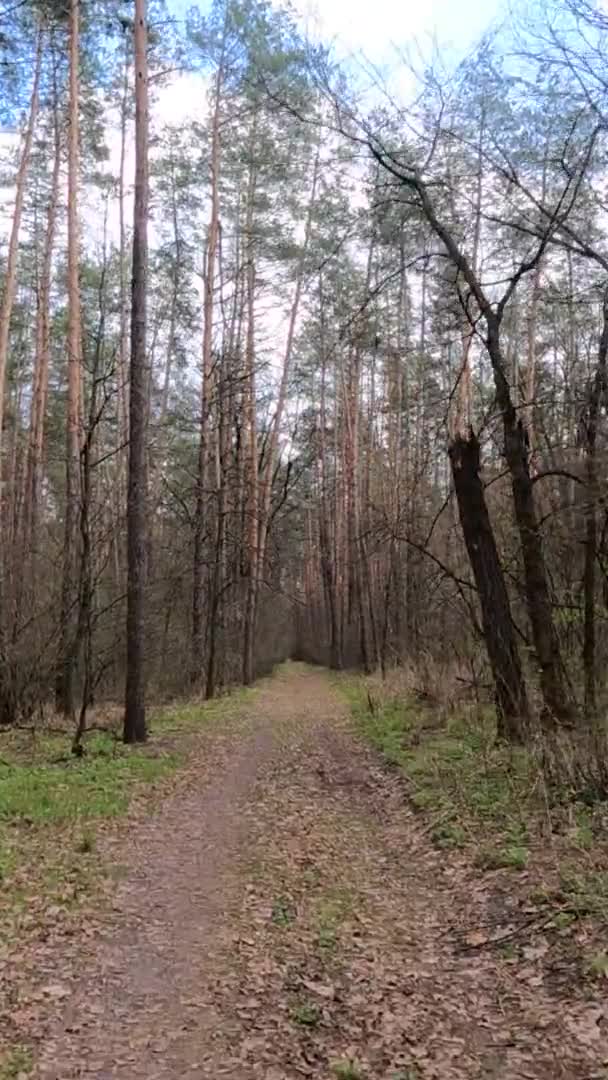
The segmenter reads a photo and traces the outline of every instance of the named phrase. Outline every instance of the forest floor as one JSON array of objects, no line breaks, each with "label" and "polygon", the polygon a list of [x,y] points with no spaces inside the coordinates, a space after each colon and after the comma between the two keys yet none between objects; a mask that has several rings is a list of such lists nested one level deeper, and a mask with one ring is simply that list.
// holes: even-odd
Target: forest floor
[{"label": "forest floor", "polygon": [[300,1080],[304,1077],[322,1080],[511,1080],[597,1080],[608,1077],[608,999],[605,981],[558,977],[560,945],[545,913],[527,902],[523,885],[509,886],[508,869],[481,870],[460,850],[439,850],[430,837],[433,821],[410,806],[402,780],[356,734],[346,703],[326,674],[290,664],[250,694],[238,697],[231,716],[199,735],[194,727],[158,736],[157,743],[188,750],[186,764],[155,788],[154,801],[136,798],[126,816],[101,829],[89,857],[103,868],[88,901],[69,918],[59,903],[0,955],[0,1031],[12,1046],[0,1076],[49,1080],[90,1077],[126,1080]]}]

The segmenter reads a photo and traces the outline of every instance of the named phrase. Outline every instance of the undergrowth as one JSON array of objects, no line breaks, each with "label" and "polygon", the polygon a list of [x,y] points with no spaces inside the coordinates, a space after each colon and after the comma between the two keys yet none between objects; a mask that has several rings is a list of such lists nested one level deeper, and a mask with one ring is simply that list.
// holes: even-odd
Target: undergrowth
[{"label": "undergrowth", "polygon": [[0,1051],[0,1080],[16,1080],[31,1073],[33,1066],[33,1060],[31,1052],[29,1048],[18,1046],[4,1052]]},{"label": "undergrowth", "polygon": [[565,781],[560,785],[545,775],[533,751],[497,740],[494,714],[492,708],[449,707],[435,708],[385,687],[372,677],[339,677],[338,688],[347,699],[359,733],[403,774],[411,804],[428,818],[427,830],[436,847],[466,849],[481,872],[501,871],[515,873],[531,868],[542,885],[536,889],[536,898],[578,918],[588,914],[608,919],[608,875],[605,871],[608,806],[600,800],[589,803],[588,793]]},{"label": "undergrowth", "polygon": [[525,832],[530,800],[535,798],[534,770],[531,758],[520,748],[512,748],[496,741],[494,721],[490,710],[479,711],[475,717],[456,713],[444,719],[422,706],[390,697],[373,701],[364,679],[347,678],[340,684],[347,697],[359,731],[386,759],[401,769],[411,784],[411,800],[418,809],[431,811],[439,817],[438,832],[444,846],[450,846],[448,823],[457,823],[466,838],[483,823],[497,828],[507,841],[519,843]]},{"label": "undergrowth", "polygon": [[49,907],[65,913],[81,903],[105,873],[96,851],[96,833],[104,821],[125,815],[133,799],[175,771],[184,762],[190,741],[179,736],[212,729],[238,715],[243,700],[256,691],[243,691],[205,703],[176,704],[151,714],[151,739],[141,747],[125,747],[120,740],[120,712],[103,715],[104,729],[86,734],[84,755],[78,759],[70,754],[70,732],[61,728],[8,729],[0,734],[0,941],[17,935],[32,922],[32,910],[37,910],[41,918]]},{"label": "undergrowth", "polygon": [[151,757],[144,753],[134,753],[108,737],[98,735],[89,743],[87,755],[81,759],[54,761],[0,763],[0,822],[24,822],[28,824],[66,821],[92,817],[111,817],[125,812],[129,802],[129,794],[135,781],[152,781],[174,767],[180,759],[174,754]]}]

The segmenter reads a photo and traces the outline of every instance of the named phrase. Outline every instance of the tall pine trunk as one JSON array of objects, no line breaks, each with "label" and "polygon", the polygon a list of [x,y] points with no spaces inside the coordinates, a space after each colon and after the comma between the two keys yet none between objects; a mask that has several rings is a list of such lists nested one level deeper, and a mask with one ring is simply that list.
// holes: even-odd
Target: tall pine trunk
[{"label": "tall pine trunk", "polygon": [[29,112],[16,180],[16,194],[10,233],[4,287],[0,307],[0,493],[2,489],[2,428],[4,416],[4,402],[9,344],[10,324],[15,299],[17,280],[17,265],[19,238],[25,193],[32,146],[39,106],[39,92],[43,47],[43,30],[40,26],[37,36],[36,53]]},{"label": "tall pine trunk", "polygon": [[147,535],[146,458],[147,401],[148,385],[146,347],[147,343],[148,181],[148,93],[146,0],[135,0],[134,48],[136,112],[135,117],[135,148],[136,152],[132,268],[131,341],[129,397],[129,442],[127,520],[127,670],[125,711],[123,736],[126,743],[143,742],[147,736],[145,705],[145,602]]},{"label": "tall pine trunk", "polygon": [[[244,532],[246,536],[245,546],[247,553],[248,572],[247,591],[245,603],[242,665],[242,680],[245,685],[250,685],[254,678],[254,639],[257,593],[257,574],[259,551],[259,514],[260,496],[257,431],[256,367],[255,344],[255,291],[256,281],[255,248],[253,232],[253,209],[257,179],[255,163],[251,163],[249,175],[245,229],[247,253],[246,284],[246,301],[247,321],[245,355],[245,396],[244,409],[246,438],[245,457],[247,465],[249,490],[244,502]],[[251,135],[252,153],[256,137],[256,117],[254,116]]]},{"label": "tall pine trunk", "polygon": [[73,676],[78,645],[75,621],[78,595],[76,575],[80,492],[80,421],[82,353],[79,267],[79,185],[80,139],[79,123],[80,5],[79,0],[71,0],[69,22],[69,116],[68,139],[68,324],[67,345],[68,385],[66,427],[66,492],[60,626],[60,641],[56,685],[56,704],[58,711],[69,717],[73,715]]},{"label": "tall pine trunk", "polygon": [[220,224],[219,213],[219,176],[220,154],[219,125],[223,69],[221,61],[216,72],[212,126],[211,155],[211,209],[207,245],[206,270],[204,283],[203,316],[202,382],[200,410],[199,445],[194,532],[191,681],[196,685],[203,675],[204,631],[204,555],[206,494],[205,490],[208,449],[209,391],[212,362],[215,275]]},{"label": "tall pine trunk", "polygon": [[601,407],[608,399],[607,386],[608,336],[608,292],[605,292],[602,310],[602,329],[600,337],[596,370],[590,389],[585,429],[586,484],[585,535],[583,584],[584,602],[584,627],[583,650],[585,716],[588,722],[593,720],[597,709],[596,672],[596,633],[595,614],[596,568],[598,536],[597,512],[599,498],[596,453],[597,433]]},{"label": "tall pine trunk", "polygon": [[25,552],[30,553],[32,548],[36,549],[42,474],[45,429],[48,393],[50,349],[50,297],[52,264],[55,240],[59,192],[61,160],[61,138],[59,126],[58,105],[55,102],[54,131],[54,153],[50,195],[40,275],[37,292],[35,359],[26,480],[23,532]]}]

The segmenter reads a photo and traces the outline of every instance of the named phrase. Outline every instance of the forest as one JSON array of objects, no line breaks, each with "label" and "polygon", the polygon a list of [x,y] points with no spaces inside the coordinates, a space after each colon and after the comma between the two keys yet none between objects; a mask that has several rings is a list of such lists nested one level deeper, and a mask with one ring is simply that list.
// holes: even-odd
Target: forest
[{"label": "forest", "polygon": [[[4,0],[0,22],[0,884],[3,879],[3,821],[30,820],[12,768],[41,769],[94,769],[96,797],[121,800],[139,770],[164,776],[164,756],[131,757],[118,743],[155,745],[155,718],[199,709],[215,723],[258,693],[278,696],[324,715],[335,686],[371,748],[407,775],[437,850],[477,848],[478,870],[524,869],[532,826],[514,827],[491,857],[480,825],[534,796],[539,841],[574,834],[592,864],[596,891],[563,882],[556,904],[566,917],[608,918],[606,852],[598,847],[608,795],[608,64],[608,14],[597,0],[539,0],[505,9],[461,56],[432,39],[393,46],[394,63],[383,67],[307,31],[298,9],[270,0],[219,0],[186,10],[167,0]],[[417,1062],[358,1066],[347,1048],[338,1078],[500,1075]],[[590,1077],[575,1055],[558,1074],[550,1054],[527,1073],[521,1060],[500,1076]],[[286,1064],[264,1074],[241,1066],[234,1079],[292,1077]],[[501,794],[473,791],[474,773],[485,771]],[[182,1058],[165,1072],[141,1071],[141,1077],[190,1075]],[[52,817],[60,795],[53,778],[42,817]],[[30,1075],[18,1054],[0,1077]],[[287,927],[293,910],[287,900],[271,918]],[[608,976],[606,954],[595,949],[596,977]],[[73,820],[91,815],[88,786]],[[434,769],[417,747],[431,738]],[[302,1030],[317,1027],[300,1002]],[[465,799],[474,817],[456,820]]]},{"label": "forest", "polygon": [[[94,700],[120,696],[126,678],[129,715],[144,714],[144,683],[158,696],[193,688],[211,698],[223,686],[250,682],[289,652],[337,668],[377,670],[429,657],[457,670],[474,692],[494,695],[502,732],[516,740],[544,728],[591,726],[604,696],[607,527],[603,470],[608,329],[603,211],[605,135],[604,17],[583,5],[538,10],[536,25],[509,24],[486,38],[448,77],[438,56],[405,68],[410,105],[398,104],[388,78],[349,76],[327,49],[304,40],[288,10],[221,3],[204,17],[192,9],[183,28],[161,7],[151,9],[134,45],[131,16],[116,5],[31,3],[4,14],[4,119],[23,128],[5,150],[6,244],[0,339],[2,434],[2,598],[0,714],[5,725],[30,717],[51,703],[82,726]],[[173,119],[162,93],[175,79],[192,101],[190,118]]]}]

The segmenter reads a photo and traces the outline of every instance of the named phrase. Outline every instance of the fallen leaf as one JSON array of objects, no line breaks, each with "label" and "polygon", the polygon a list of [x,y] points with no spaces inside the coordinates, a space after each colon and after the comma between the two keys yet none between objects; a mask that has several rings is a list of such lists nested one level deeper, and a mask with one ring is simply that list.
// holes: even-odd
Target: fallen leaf
[{"label": "fallen leaf", "polygon": [[71,990],[67,987],[58,983],[49,983],[42,988],[42,992],[47,996],[55,1000],[60,1000],[67,997],[71,994]]}]

